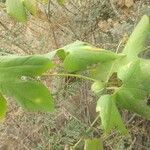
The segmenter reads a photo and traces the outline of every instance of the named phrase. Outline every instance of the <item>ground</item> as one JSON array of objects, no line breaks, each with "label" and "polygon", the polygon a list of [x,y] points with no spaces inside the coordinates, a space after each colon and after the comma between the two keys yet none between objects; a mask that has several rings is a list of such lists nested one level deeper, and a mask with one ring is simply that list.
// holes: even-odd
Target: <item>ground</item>
[{"label": "ground", "polygon": [[[56,1],[52,1],[50,7],[40,5],[41,10],[39,13],[39,17],[30,17],[29,21],[25,24],[17,23],[9,17],[6,13],[4,4],[0,2],[0,53],[3,54],[11,54],[10,53],[23,55],[30,54],[43,54],[75,41],[80,40],[88,42],[96,46],[114,51],[117,49],[121,51],[134,27],[137,23],[143,14],[150,14],[150,1],[148,0],[96,0],[86,0],[82,1],[78,0],[68,0],[64,6],[59,6]],[[131,112],[124,110],[122,112],[123,119],[132,137],[123,137],[114,132],[106,137],[101,136],[103,132],[100,128],[99,120],[87,134],[86,132],[97,115],[95,111],[96,97],[90,91],[90,83],[82,80],[78,80],[72,81],[60,78],[52,78],[43,78],[43,82],[57,94],[54,95],[56,101],[57,109],[53,114],[47,113],[37,113],[27,112],[21,108],[10,97],[8,101],[9,108],[5,122],[0,125],[0,150],[68,150],[68,145],[74,145],[83,135],[86,137],[101,137],[104,143],[105,150],[146,150],[150,149],[150,122]],[[45,16],[45,8],[49,14]],[[81,150],[82,143],[78,149]]]}]

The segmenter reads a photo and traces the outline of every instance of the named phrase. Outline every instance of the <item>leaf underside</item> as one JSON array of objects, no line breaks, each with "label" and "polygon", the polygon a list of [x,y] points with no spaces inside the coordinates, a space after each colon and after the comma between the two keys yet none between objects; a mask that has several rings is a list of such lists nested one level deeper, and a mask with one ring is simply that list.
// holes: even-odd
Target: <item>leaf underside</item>
[{"label": "leaf underside", "polygon": [[[118,107],[127,109],[128,110],[136,113],[146,118],[146,119],[150,119],[150,107],[148,104],[148,100],[150,93],[150,60],[148,59],[142,59],[138,57],[138,54],[144,50],[145,42],[146,39],[150,33],[150,20],[148,16],[143,16],[141,20],[138,24],[136,28],[135,28],[124,49],[123,53],[127,56],[122,59],[118,60],[117,61],[102,65],[101,64],[95,69],[101,69],[101,74],[98,74],[100,71],[96,70],[97,80],[102,78],[104,82],[105,81],[108,80],[109,76],[107,74],[108,72],[111,73],[108,68],[111,68],[112,73],[113,71],[117,72],[118,78],[123,81],[122,82],[122,86],[115,90],[113,94],[109,96],[105,95],[100,98],[97,103],[97,111],[99,111],[102,122],[102,124],[106,132],[112,130],[115,126],[120,131],[123,133],[125,130],[122,123],[121,124],[121,119],[119,115],[117,115],[116,108]],[[112,116],[112,114],[116,114],[116,115]],[[116,118],[112,117],[116,116]],[[116,64],[118,63],[119,65]],[[114,69],[117,68],[116,70]],[[113,104],[112,102],[113,99]]]},{"label": "leaf underside", "polygon": [[116,106],[115,101],[111,95],[103,95],[105,96],[101,96],[97,103],[97,105],[96,109],[100,114],[102,125],[106,133],[109,133],[111,130],[116,128],[117,129],[123,134],[127,134],[128,133],[123,123],[120,115]]}]

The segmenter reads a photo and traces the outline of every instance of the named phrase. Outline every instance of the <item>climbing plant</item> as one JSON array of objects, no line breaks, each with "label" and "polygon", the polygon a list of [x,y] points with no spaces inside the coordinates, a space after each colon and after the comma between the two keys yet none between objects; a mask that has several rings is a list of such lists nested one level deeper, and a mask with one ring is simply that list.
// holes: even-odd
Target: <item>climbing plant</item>
[{"label": "climbing plant", "polygon": [[[55,50],[44,55],[16,56],[12,55],[6,56],[0,56],[0,120],[4,119],[7,109],[6,97],[9,96],[14,98],[20,106],[29,111],[53,112],[55,108],[54,101],[52,94],[42,82],[37,78],[45,73],[50,77],[53,76],[68,76],[85,79],[91,81],[91,89],[99,98],[97,101],[96,111],[100,114],[96,119],[100,116],[102,126],[107,135],[111,130],[115,129],[122,134],[129,134],[122,119],[120,114],[119,109],[126,109],[138,114],[147,119],[150,119],[150,107],[148,101],[150,93],[150,60],[138,56],[145,50],[145,40],[150,34],[150,19],[148,16],[144,15],[132,33],[124,49],[119,53],[114,52],[93,46],[88,43],[80,41],[75,42]],[[10,0],[6,1],[8,13],[14,18],[19,21],[26,21],[25,11],[29,10],[32,14],[36,14],[36,10],[28,0],[16,0],[15,4],[10,6]],[[46,73],[46,71],[59,66],[55,64],[54,57],[58,57],[63,67],[63,71],[55,73]],[[85,149],[89,149],[90,146],[96,145],[102,148],[97,139],[85,140]],[[108,83],[113,75],[117,75],[117,80],[121,82],[115,87]],[[86,76],[82,74],[86,71]],[[111,92],[107,91],[111,90]]]}]

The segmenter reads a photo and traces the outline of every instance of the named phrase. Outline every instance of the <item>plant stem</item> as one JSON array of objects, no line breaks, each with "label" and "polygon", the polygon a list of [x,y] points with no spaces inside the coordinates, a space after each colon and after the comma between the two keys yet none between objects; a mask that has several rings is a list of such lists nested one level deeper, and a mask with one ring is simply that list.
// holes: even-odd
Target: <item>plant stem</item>
[{"label": "plant stem", "polygon": [[[99,118],[99,114],[95,119],[90,126],[86,131],[86,133],[90,131],[93,126],[97,121]],[[72,148],[74,150],[80,143],[84,138],[84,136],[82,136],[77,142],[77,144],[76,142]]]},{"label": "plant stem", "polygon": [[69,77],[67,76],[73,77],[80,78],[91,81],[95,82],[96,80],[92,78],[85,76],[77,74],[73,74],[63,73],[55,73],[51,74],[44,74],[44,76],[64,76]]}]

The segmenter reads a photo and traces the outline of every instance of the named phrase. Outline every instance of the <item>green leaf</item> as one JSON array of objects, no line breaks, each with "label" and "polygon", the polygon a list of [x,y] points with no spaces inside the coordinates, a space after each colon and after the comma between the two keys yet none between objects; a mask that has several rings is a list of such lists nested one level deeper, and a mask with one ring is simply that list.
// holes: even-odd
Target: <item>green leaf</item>
[{"label": "green leaf", "polygon": [[23,4],[22,0],[6,0],[6,5],[7,13],[12,17],[18,21],[23,22],[27,21],[27,16],[26,11]]},{"label": "green leaf", "polygon": [[127,54],[128,60],[133,60],[137,59],[138,54],[142,51],[144,50],[145,44],[145,40],[148,36],[149,34],[150,36],[150,18],[148,16],[144,15],[132,33],[123,51],[124,54]]},{"label": "green leaf", "polygon": [[40,75],[44,72],[53,67],[52,61],[44,56],[38,56],[34,55],[36,56],[1,56],[0,59],[0,92],[3,94],[14,97],[21,106],[31,111],[53,111],[54,107],[54,104],[53,99],[50,93],[46,87],[39,81],[36,81],[35,76],[39,76]]},{"label": "green leaf", "polygon": [[2,121],[5,117],[7,109],[7,103],[5,99],[0,92],[0,121]]},{"label": "green leaf", "polygon": [[37,1],[35,0],[23,0],[23,3],[25,7],[31,14],[35,16],[37,13]]},{"label": "green leaf", "polygon": [[[137,113],[148,119],[150,119],[150,106],[147,105],[148,96],[150,93],[150,69],[148,65],[148,64],[144,66],[144,62],[140,63],[142,62],[139,60],[137,61],[131,62],[128,64],[122,67],[118,72],[118,77],[122,80],[123,84],[115,94],[117,105],[121,107]],[[146,69],[144,73],[141,68],[145,67],[146,66],[147,66],[147,70]]]},{"label": "green leaf", "polygon": [[103,145],[101,139],[93,138],[95,139],[86,139],[85,142],[84,150],[103,150]]},{"label": "green leaf", "polygon": [[127,55],[126,65],[124,65],[119,69],[118,73],[118,77],[122,80],[123,84],[114,94],[116,98],[117,105],[123,108],[127,109],[145,117],[145,118],[150,119],[150,107],[148,104],[148,98],[150,94],[150,60],[142,59],[138,58],[138,55],[144,50],[146,37],[147,38],[150,34],[150,19],[147,15],[143,16],[141,20],[136,27],[130,37],[125,48],[124,47],[123,53]]},{"label": "green leaf", "polygon": [[[150,64],[150,60],[142,59],[140,59],[140,64],[141,70],[143,74],[144,77],[147,78],[148,83],[150,81],[149,76],[150,78],[150,66],[149,68]],[[146,86],[149,87],[150,89],[150,86]],[[150,84],[149,83],[149,85],[150,85]]]},{"label": "green leaf", "polygon": [[54,110],[54,104],[52,96],[49,91],[42,83],[35,81],[29,80],[31,81],[24,81],[17,79],[19,80],[13,81],[9,81],[9,85],[5,82],[4,81],[2,87],[1,85],[2,91],[2,93],[4,93],[16,99],[17,101],[21,106],[29,111],[34,111],[49,112]]},{"label": "green leaf", "polygon": [[[62,48],[58,49],[59,53],[59,56],[61,56],[61,58],[64,58],[63,65],[64,63],[64,68],[69,72],[81,71],[86,69],[92,65],[102,62],[105,62],[117,59],[118,57],[118,55],[110,51],[109,51],[102,49],[97,48],[92,46],[87,43],[79,41],[77,41],[73,43],[66,46]],[[62,51],[66,52],[65,53],[65,56],[64,53]]]},{"label": "green leaf", "polygon": [[3,72],[0,74],[1,78],[3,73],[4,74],[5,72],[5,76],[7,73],[10,77],[15,75],[16,76],[36,76],[34,75],[38,76],[42,74],[44,72],[48,70],[48,69],[53,67],[53,65],[52,61],[44,56],[32,55],[34,56],[0,56],[0,72]]},{"label": "green leaf", "polygon": [[95,67],[91,68],[90,73],[91,77],[92,77],[97,80],[103,82],[107,82],[110,77],[114,71],[113,68],[111,71],[111,67],[112,69],[114,62],[115,64],[115,60],[111,61],[105,62],[103,62],[96,65]]},{"label": "green leaf", "polygon": [[102,125],[106,133],[109,133],[112,129],[116,128],[117,129],[123,134],[127,134],[128,133],[123,123],[120,115],[117,108],[114,100],[112,96],[110,95],[104,95],[102,96],[101,96],[97,103],[96,110],[101,113],[100,114]]},{"label": "green leaf", "polygon": [[104,89],[105,88],[105,84],[99,81],[97,81],[93,83],[91,87],[91,90],[96,94],[97,94],[101,93]]},{"label": "green leaf", "polygon": [[105,62],[102,62],[96,65],[94,65],[96,66],[90,69],[90,73],[91,77],[97,80],[102,82],[107,83],[109,79],[115,71],[116,73],[120,67],[124,64],[124,59],[125,61],[126,57],[125,55],[118,55],[118,58],[117,59]]}]

